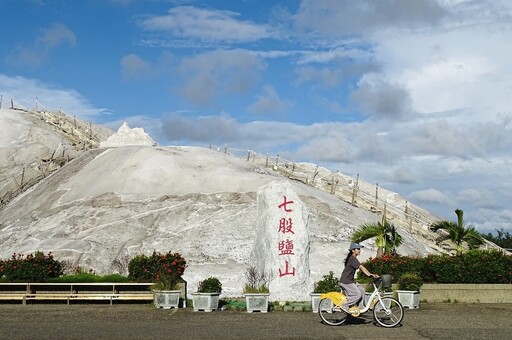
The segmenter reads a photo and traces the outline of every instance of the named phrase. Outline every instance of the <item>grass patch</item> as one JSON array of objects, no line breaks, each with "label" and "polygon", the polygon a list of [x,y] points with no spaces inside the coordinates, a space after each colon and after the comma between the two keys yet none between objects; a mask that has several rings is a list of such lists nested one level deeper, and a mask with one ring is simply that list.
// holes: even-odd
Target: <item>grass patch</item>
[{"label": "grass patch", "polygon": [[119,274],[113,274],[102,276],[97,275],[89,273],[77,273],[79,274],[66,275],[48,280],[48,282],[55,283],[101,283],[105,282],[122,283],[129,282],[128,277],[123,276]]},{"label": "grass patch", "polygon": [[219,302],[219,307],[225,310],[229,310],[240,311],[246,310],[246,304],[245,299],[221,299]]}]

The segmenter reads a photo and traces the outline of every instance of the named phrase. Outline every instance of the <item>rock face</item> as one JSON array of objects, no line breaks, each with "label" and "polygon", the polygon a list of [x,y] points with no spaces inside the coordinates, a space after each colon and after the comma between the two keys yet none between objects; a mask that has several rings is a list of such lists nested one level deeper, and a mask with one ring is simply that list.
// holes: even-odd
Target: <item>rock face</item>
[{"label": "rock face", "polygon": [[267,274],[270,280],[269,285],[271,300],[290,301],[306,301],[311,291],[311,284],[309,262],[309,213],[307,207],[293,190],[289,182],[285,181],[274,181],[260,188],[257,197],[257,225],[251,260],[258,272]]}]

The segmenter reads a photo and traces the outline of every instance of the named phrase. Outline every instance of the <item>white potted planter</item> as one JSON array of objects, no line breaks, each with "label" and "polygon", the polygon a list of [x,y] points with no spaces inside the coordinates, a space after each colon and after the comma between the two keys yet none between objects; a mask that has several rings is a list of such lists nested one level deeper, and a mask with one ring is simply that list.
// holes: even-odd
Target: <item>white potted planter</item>
[{"label": "white potted planter", "polygon": [[219,297],[221,293],[222,289],[222,284],[218,278],[212,276],[204,280],[199,282],[198,287],[198,291],[192,294],[193,302],[193,308],[195,312],[199,311],[210,312],[214,311],[218,309],[219,301]]},{"label": "white potted planter", "polygon": [[420,289],[423,284],[422,278],[418,274],[414,273],[404,273],[400,278],[399,282],[399,286],[397,292],[399,302],[405,307],[410,308],[419,308],[419,303]]},{"label": "white potted planter", "polygon": [[311,298],[312,312],[314,313],[318,313],[318,308],[320,300],[321,293],[312,293],[310,294]]},{"label": "white potted planter", "polygon": [[398,298],[399,302],[404,306],[402,307],[411,308],[409,309],[419,308],[419,301],[420,293],[419,291],[415,291],[397,290]]},{"label": "white potted planter", "polygon": [[269,304],[269,295],[270,295],[268,287],[269,276],[264,272],[258,271],[255,266],[251,266],[247,268],[245,275],[247,279],[243,292],[246,302],[246,309],[248,313],[259,312],[263,313],[267,313]]},{"label": "white potted planter", "polygon": [[195,312],[199,311],[210,312],[214,311],[218,309],[220,293],[192,293],[193,301],[193,309]]},{"label": "white potted planter", "polygon": [[178,308],[179,304],[180,295],[181,291],[179,290],[153,290],[154,304],[157,308],[169,309],[174,308]]},{"label": "white potted planter", "polygon": [[267,313],[268,309],[269,299],[269,293],[245,293],[246,305],[246,309],[248,313],[259,312],[263,313]]}]

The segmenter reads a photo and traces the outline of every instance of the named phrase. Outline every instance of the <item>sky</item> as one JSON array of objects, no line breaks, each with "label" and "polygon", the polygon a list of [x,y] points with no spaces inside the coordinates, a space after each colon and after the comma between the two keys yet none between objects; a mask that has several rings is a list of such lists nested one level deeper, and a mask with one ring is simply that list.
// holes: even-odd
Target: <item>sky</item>
[{"label": "sky", "polygon": [[211,1],[189,0],[2,0],[0,6],[0,93],[4,108],[13,100],[16,106],[30,109],[39,108],[57,109],[116,130],[126,121],[130,127],[143,127],[159,145],[216,145],[274,155],[296,162],[311,162],[363,180],[393,191],[445,220],[456,221],[455,208],[464,209],[465,222],[485,233],[500,229],[512,231],[512,61],[512,1],[506,0],[221,0]]}]

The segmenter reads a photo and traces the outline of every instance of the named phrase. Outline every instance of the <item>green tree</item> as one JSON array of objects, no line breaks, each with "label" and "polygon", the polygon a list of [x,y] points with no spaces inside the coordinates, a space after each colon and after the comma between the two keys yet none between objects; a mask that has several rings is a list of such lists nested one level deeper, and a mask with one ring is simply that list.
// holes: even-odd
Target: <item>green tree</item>
[{"label": "green tree", "polygon": [[434,231],[443,230],[447,233],[440,239],[436,242],[439,243],[449,239],[455,246],[457,255],[461,255],[463,250],[463,245],[466,244],[471,249],[477,248],[484,243],[484,240],[480,233],[478,233],[473,225],[465,225],[463,218],[463,210],[456,208],[455,212],[458,218],[457,222],[445,221],[440,221],[435,223],[430,226],[430,230]]},{"label": "green tree", "polygon": [[375,237],[375,243],[378,249],[376,257],[380,257],[384,254],[396,252],[396,248],[401,245],[403,241],[401,235],[396,231],[396,227],[384,219],[383,223],[379,222],[376,224],[363,224],[356,230],[352,236],[351,241],[358,243]]},{"label": "green tree", "polygon": [[489,233],[486,235],[482,235],[484,238],[490,241],[503,248],[508,249],[512,249],[512,234],[508,231],[506,231],[502,228],[498,229],[495,229],[497,233],[497,235],[496,236],[491,233]]}]

